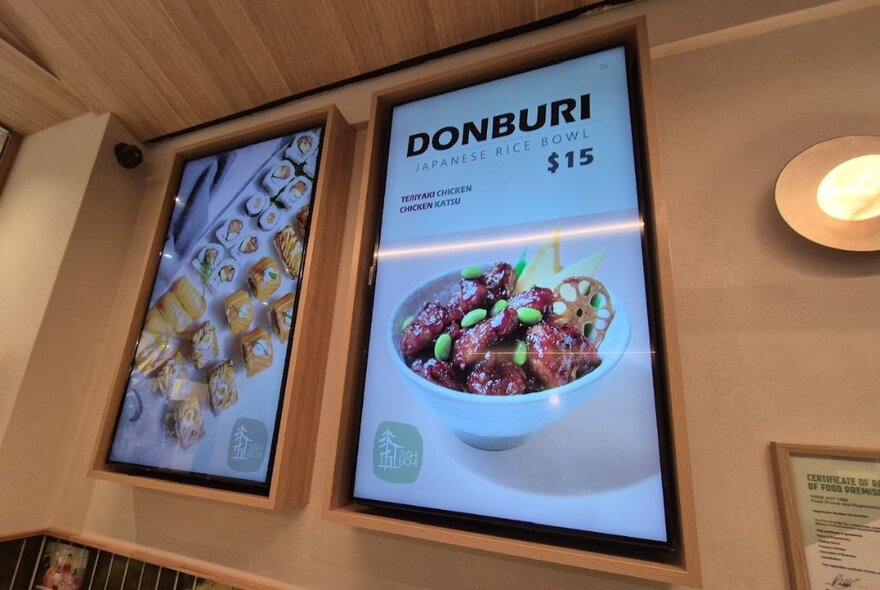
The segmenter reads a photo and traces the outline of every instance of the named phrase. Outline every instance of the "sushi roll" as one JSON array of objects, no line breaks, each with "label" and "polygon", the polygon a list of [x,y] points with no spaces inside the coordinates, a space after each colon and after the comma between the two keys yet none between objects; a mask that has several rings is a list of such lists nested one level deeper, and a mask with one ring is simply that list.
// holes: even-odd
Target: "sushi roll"
[{"label": "sushi roll", "polygon": [[278,195],[278,201],[282,203],[285,207],[290,208],[294,207],[299,200],[310,196],[312,188],[312,183],[306,176],[299,176]]},{"label": "sushi roll", "polygon": [[242,259],[247,257],[257,251],[260,245],[259,238],[256,233],[250,232],[246,232],[235,246],[231,250],[232,255],[237,259]]},{"label": "sushi roll", "polygon": [[265,175],[262,182],[264,187],[268,190],[271,195],[276,195],[290,182],[294,174],[294,170],[292,164],[288,163],[281,163],[271,168]]},{"label": "sushi roll", "polygon": [[234,335],[244,331],[250,326],[253,319],[254,312],[252,303],[249,295],[244,290],[240,290],[233,293],[225,299],[224,306],[230,330]]},{"label": "sushi roll", "polygon": [[293,278],[298,278],[299,276],[302,259],[302,245],[291,225],[289,224],[274,236],[274,242],[277,250],[289,275]]},{"label": "sushi roll", "polygon": [[271,327],[278,337],[281,342],[287,342],[293,321],[293,315],[294,297],[292,293],[287,293],[271,304],[269,312],[269,318]]},{"label": "sushi roll", "polygon": [[223,250],[221,246],[217,244],[209,244],[201,249],[196,257],[192,260],[192,265],[199,274],[202,284],[206,285],[210,282],[210,278],[220,260]]},{"label": "sushi roll", "polygon": [[308,204],[300,210],[295,217],[293,225],[299,236],[304,240],[307,236],[310,211],[310,207]]},{"label": "sushi roll", "polygon": [[154,306],[149,309],[146,315],[144,325],[146,330],[156,335],[163,334],[168,334],[172,333],[172,328],[166,321],[158,309]]},{"label": "sushi roll", "polygon": [[174,355],[173,336],[169,333],[158,334],[145,330],[141,334],[135,355],[135,369],[143,375],[148,375],[154,371]]},{"label": "sushi roll", "polygon": [[220,228],[216,231],[216,235],[221,244],[228,248],[232,247],[238,240],[244,228],[244,221],[239,218],[235,217],[225,221]]},{"label": "sushi roll", "polygon": [[133,389],[128,390],[124,398],[123,407],[123,413],[130,422],[134,422],[139,419],[143,412],[143,404],[137,391]]},{"label": "sushi roll", "polygon": [[194,332],[191,339],[193,363],[197,369],[201,369],[207,366],[211,362],[216,359],[219,353],[219,348],[216,330],[211,322],[205,322],[199,329]]},{"label": "sushi roll", "polygon": [[166,322],[170,325],[174,332],[179,334],[185,331],[192,319],[180,301],[172,291],[168,291],[162,295],[156,303],[156,307],[159,311]]},{"label": "sushi roll", "polygon": [[267,331],[263,328],[257,328],[252,331],[240,337],[242,355],[247,370],[246,375],[250,377],[271,366],[273,358],[273,353],[271,339]]},{"label": "sushi roll", "polygon": [[247,214],[254,217],[259,215],[269,207],[270,203],[269,197],[262,193],[255,193],[248,198],[245,206]]},{"label": "sushi roll", "polygon": [[188,396],[180,402],[174,405],[170,410],[172,412],[176,435],[180,445],[184,450],[188,449],[205,436],[205,432],[199,402],[197,395],[194,393]]},{"label": "sushi roll", "polygon": [[280,270],[276,262],[271,257],[263,257],[254,265],[250,268],[248,276],[248,283],[255,296],[261,301],[266,301],[280,286],[281,279],[280,274]]},{"label": "sushi roll", "polygon": [[317,134],[311,131],[306,131],[296,135],[291,144],[285,151],[285,156],[293,162],[297,164],[302,164],[310,156],[316,152],[319,142]]},{"label": "sushi roll", "polygon": [[209,398],[214,415],[219,415],[222,411],[236,403],[238,399],[238,392],[234,377],[234,367],[232,362],[228,360],[223,360],[216,364],[207,371],[207,378],[209,394]]},{"label": "sushi roll", "polygon": [[157,382],[159,390],[165,398],[171,401],[176,401],[181,400],[189,393],[190,383],[188,376],[188,369],[186,361],[182,354],[178,351],[175,356],[170,359],[159,369]]},{"label": "sushi roll", "polygon": [[238,264],[236,260],[232,258],[228,258],[219,264],[212,278],[211,285],[212,289],[222,289],[227,287],[232,284],[238,272]]},{"label": "sushi roll", "polygon": [[259,228],[265,231],[269,231],[273,229],[277,226],[280,219],[280,213],[278,209],[275,205],[272,205],[261,215],[258,221]]},{"label": "sushi roll", "polygon": [[316,175],[317,163],[317,152],[316,152],[306,160],[303,166],[303,173],[312,179],[314,179]]},{"label": "sushi roll", "polygon": [[206,306],[206,302],[204,298],[187,277],[183,276],[172,284],[171,291],[180,302],[187,314],[194,320],[199,318],[204,313]]}]

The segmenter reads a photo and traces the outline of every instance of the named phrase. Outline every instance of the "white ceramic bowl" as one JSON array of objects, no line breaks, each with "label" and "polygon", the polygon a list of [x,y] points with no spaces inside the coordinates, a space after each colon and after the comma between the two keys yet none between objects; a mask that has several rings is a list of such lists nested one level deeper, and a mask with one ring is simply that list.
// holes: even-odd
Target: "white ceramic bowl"
[{"label": "white ceramic bowl", "polygon": [[[456,269],[428,279],[408,293],[393,311],[389,328],[388,339],[392,362],[414,396],[440,417],[461,440],[474,447],[486,450],[505,450],[520,446],[542,429],[570,413],[595,393],[598,385],[621,359],[628,345],[631,331],[630,319],[623,305],[609,292],[616,313],[599,348],[601,363],[594,371],[566,385],[538,392],[508,396],[485,396],[452,390],[426,380],[407,366],[400,351],[401,325],[404,319],[417,313],[426,301],[448,301],[458,284],[459,270]],[[485,271],[491,268],[492,264],[480,265]]]}]

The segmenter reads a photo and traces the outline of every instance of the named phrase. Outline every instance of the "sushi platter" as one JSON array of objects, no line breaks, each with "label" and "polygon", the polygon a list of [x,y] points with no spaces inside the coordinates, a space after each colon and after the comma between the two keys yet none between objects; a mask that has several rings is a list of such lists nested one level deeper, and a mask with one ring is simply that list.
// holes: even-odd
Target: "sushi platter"
[{"label": "sushi platter", "polygon": [[[201,475],[265,482],[280,408],[305,246],[323,129],[319,127],[233,150],[228,170],[209,197],[196,192],[178,196],[169,227],[174,227],[192,199],[203,198],[208,222],[196,232],[193,248],[178,253],[168,238],[157,273],[169,280],[156,282],[149,301],[111,447],[109,461]],[[187,162],[184,168],[204,165],[207,158]]]}]

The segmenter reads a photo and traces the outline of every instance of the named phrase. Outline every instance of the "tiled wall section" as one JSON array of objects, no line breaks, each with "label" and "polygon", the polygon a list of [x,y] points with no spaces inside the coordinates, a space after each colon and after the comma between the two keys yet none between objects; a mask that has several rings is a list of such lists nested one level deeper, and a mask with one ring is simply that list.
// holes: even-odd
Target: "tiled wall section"
[{"label": "tiled wall section", "polygon": [[158,566],[50,536],[39,535],[0,543],[0,590],[33,590],[39,582],[41,558],[44,549],[52,542],[59,542],[89,550],[89,560],[80,590],[239,590],[227,585]]}]

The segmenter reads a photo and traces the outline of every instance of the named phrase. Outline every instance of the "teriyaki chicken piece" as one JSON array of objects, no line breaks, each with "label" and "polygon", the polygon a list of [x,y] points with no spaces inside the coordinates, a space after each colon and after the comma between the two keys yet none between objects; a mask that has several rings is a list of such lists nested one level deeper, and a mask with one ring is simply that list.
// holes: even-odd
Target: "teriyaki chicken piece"
[{"label": "teriyaki chicken piece", "polygon": [[423,305],[411,323],[405,328],[401,337],[401,350],[406,357],[411,358],[430,346],[435,338],[443,332],[452,321],[452,316],[448,307],[435,302],[430,302]]},{"label": "teriyaki chicken piece", "polygon": [[527,365],[531,373],[542,384],[543,388],[548,389],[567,384],[594,370],[601,362],[595,346],[572,326],[547,323],[541,323],[528,328],[526,335],[526,342],[528,349]]},{"label": "teriyaki chicken piece", "polygon": [[450,363],[432,358],[426,359],[416,359],[411,366],[412,370],[427,380],[438,385],[454,390],[462,391],[462,387],[458,373]]},{"label": "teriyaki chicken piece", "polygon": [[487,321],[483,321],[471,328],[464,330],[459,338],[453,342],[452,357],[452,363],[458,370],[463,370],[484,356],[491,346],[499,342],[512,333],[519,327],[519,323],[516,312],[509,306]]},{"label": "teriyaki chicken piece", "polygon": [[546,319],[552,314],[552,307],[555,300],[555,296],[553,291],[547,288],[539,287],[533,287],[525,291],[518,293],[508,300],[509,307],[515,310],[522,308],[530,308],[540,311]]},{"label": "teriyaki chicken piece", "polygon": [[477,363],[467,377],[466,386],[467,391],[474,394],[491,395],[515,395],[525,393],[528,389],[528,379],[522,368],[510,361],[493,356],[489,357]]},{"label": "teriyaki chicken piece", "polygon": [[497,301],[503,299],[507,299],[514,290],[516,282],[516,276],[513,269],[509,264],[502,262],[497,262],[490,271],[481,277],[487,290],[486,302],[486,306],[490,308]]}]

